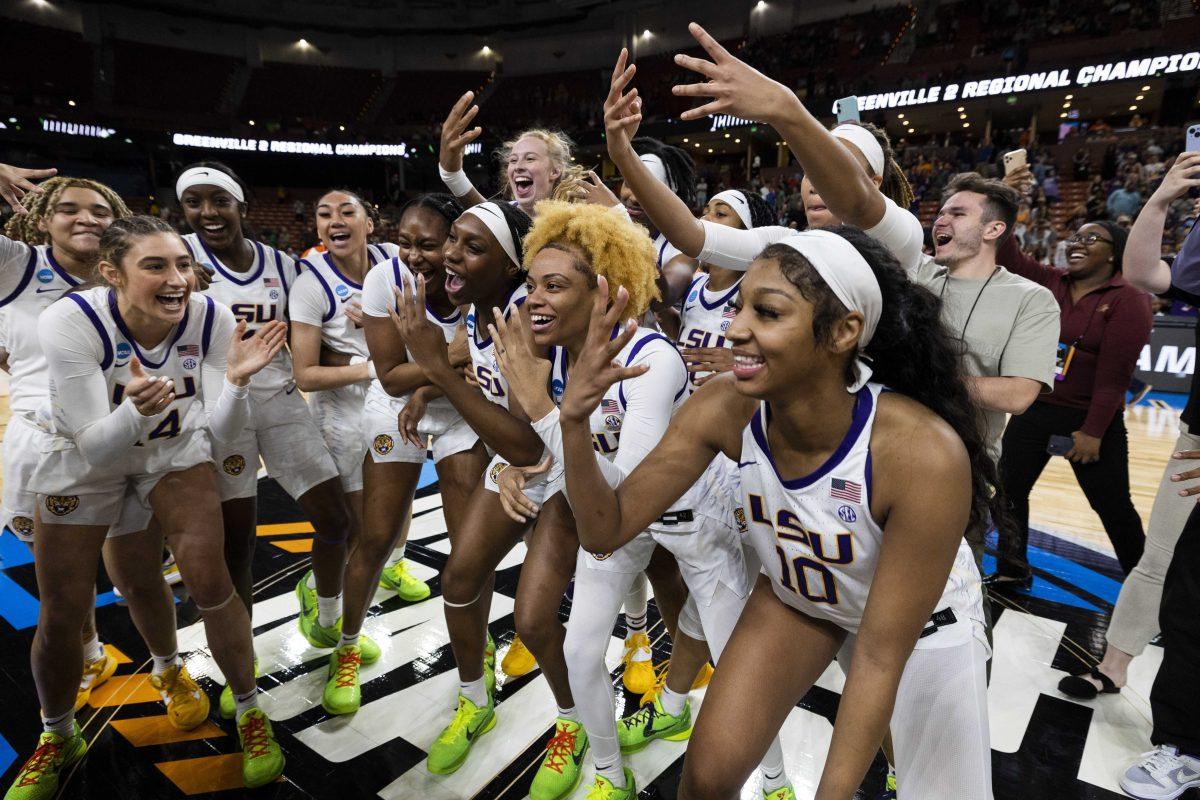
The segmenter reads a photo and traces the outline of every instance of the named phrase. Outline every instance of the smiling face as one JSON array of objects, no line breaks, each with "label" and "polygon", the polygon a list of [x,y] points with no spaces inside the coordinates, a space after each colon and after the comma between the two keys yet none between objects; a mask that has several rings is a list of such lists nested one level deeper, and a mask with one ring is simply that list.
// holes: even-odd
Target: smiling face
[{"label": "smiling face", "polygon": [[242,221],[246,214],[246,205],[237,201],[227,190],[213,185],[196,185],[185,190],[180,199],[185,218],[189,226],[210,249],[219,252],[228,250],[243,238]]},{"label": "smiling face", "polygon": [[840,368],[827,351],[817,345],[813,328],[814,304],[804,298],[798,288],[783,275],[778,260],[771,258],[760,258],[751,265],[741,286],[737,315],[725,335],[733,346],[735,386],[743,395],[769,400],[794,394],[796,385],[818,369],[831,369],[840,375]]},{"label": "smiling face", "polygon": [[38,227],[47,233],[53,245],[80,261],[88,261],[96,256],[101,235],[114,219],[114,211],[102,195],[91,189],[71,186],[63,190],[49,215],[38,222]]},{"label": "smiling face", "polygon": [[476,215],[467,213],[462,215],[452,224],[443,248],[443,264],[445,272],[445,291],[451,302],[458,306],[472,304],[484,299],[496,296],[511,284],[518,271],[490,230]]},{"label": "smiling face", "polygon": [[364,251],[367,244],[367,237],[374,231],[374,226],[360,200],[352,194],[333,190],[320,198],[316,210],[316,224],[318,237],[332,257],[342,260],[352,257],[356,253]]},{"label": "smiling face", "polygon": [[534,341],[540,346],[563,345],[569,342],[581,341],[586,337],[590,319],[591,293],[596,281],[588,266],[583,252],[573,246],[561,244],[551,244],[539,251],[532,261],[526,280],[528,295],[527,303]]},{"label": "smiling face", "polygon": [[171,325],[177,324],[183,319],[194,282],[191,257],[181,238],[177,234],[164,232],[142,236],[133,243],[120,259],[120,265],[101,260],[99,267],[101,276],[116,289],[121,306],[144,318]]},{"label": "smiling face", "polygon": [[979,254],[985,240],[995,241],[1003,234],[1004,224],[998,220],[984,221],[986,197],[980,193],[963,190],[955,193],[945,202],[933,226],[933,238],[935,246],[935,263],[951,267],[969,260]]},{"label": "smiling face", "polygon": [[444,246],[447,238],[448,228],[445,218],[429,208],[415,206],[408,209],[401,218],[397,240],[401,259],[415,275],[424,276],[427,300],[436,300],[446,297],[444,258]]},{"label": "smiling face", "polygon": [[1113,243],[1112,236],[1103,226],[1095,224],[1085,224],[1079,228],[1075,235],[1067,240],[1067,273],[1077,279],[1094,277],[1100,274],[1110,275],[1115,271]]},{"label": "smiling face", "polygon": [[551,160],[547,144],[538,137],[526,136],[518,140],[508,155],[506,165],[506,175],[512,196],[523,210],[529,213],[537,201],[550,198],[555,184],[562,172]]}]

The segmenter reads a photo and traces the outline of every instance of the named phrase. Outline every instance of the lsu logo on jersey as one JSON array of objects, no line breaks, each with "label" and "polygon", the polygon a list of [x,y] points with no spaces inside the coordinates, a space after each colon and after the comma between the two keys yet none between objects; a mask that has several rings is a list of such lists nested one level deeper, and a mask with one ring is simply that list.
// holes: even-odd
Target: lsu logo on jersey
[{"label": "lsu logo on jersey", "polygon": [[33,519],[23,516],[13,516],[10,522],[10,526],[15,534],[20,538],[27,540],[33,535]]},{"label": "lsu logo on jersey", "polygon": [[225,458],[222,464],[222,468],[225,473],[231,476],[238,476],[246,469],[246,459],[241,455],[235,454]]},{"label": "lsu logo on jersey", "polygon": [[53,514],[57,516],[65,516],[75,511],[79,505],[79,496],[68,496],[48,495],[45,501],[46,508]]},{"label": "lsu logo on jersey", "polygon": [[54,275],[53,271],[47,267],[43,267],[37,271],[36,276],[38,281],[43,284],[47,284],[52,282]]},{"label": "lsu logo on jersey", "polygon": [[390,435],[384,434],[380,434],[374,437],[372,446],[375,452],[381,455],[386,455],[394,449],[394,439]]},{"label": "lsu logo on jersey", "polygon": [[[279,318],[277,306],[273,304],[237,303],[229,306],[236,320],[244,321],[249,325],[260,325]],[[339,286],[339,290],[345,290],[345,286]],[[339,292],[339,296],[344,296]]]}]

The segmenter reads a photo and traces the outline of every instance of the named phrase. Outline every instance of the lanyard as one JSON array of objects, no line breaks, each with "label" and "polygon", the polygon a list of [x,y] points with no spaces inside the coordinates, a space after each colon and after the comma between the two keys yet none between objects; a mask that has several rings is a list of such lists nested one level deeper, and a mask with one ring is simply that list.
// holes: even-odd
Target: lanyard
[{"label": "lanyard", "polygon": [[[979,291],[970,309],[961,331],[959,338],[960,341],[965,341],[965,335],[974,312],[984,292],[1000,268],[997,266],[989,276]],[[939,302],[943,299],[946,287],[950,276],[948,271],[939,294]]]}]

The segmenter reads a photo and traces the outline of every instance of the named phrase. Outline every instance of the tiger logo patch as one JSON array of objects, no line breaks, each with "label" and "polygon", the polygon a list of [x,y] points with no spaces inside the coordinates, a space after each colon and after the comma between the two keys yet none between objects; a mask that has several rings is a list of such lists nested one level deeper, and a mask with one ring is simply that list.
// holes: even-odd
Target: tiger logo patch
[{"label": "tiger logo patch", "polygon": [[231,476],[237,476],[243,473],[246,466],[246,460],[243,456],[235,454],[228,457],[223,461],[222,468],[225,473]]},{"label": "tiger logo patch", "polygon": [[608,559],[612,554],[612,552],[604,553],[598,553],[588,552],[596,561],[603,561]]},{"label": "tiger logo patch", "polygon": [[13,516],[10,524],[15,534],[19,537],[23,537],[27,538],[33,535],[33,522],[31,518],[22,516]]},{"label": "tiger logo patch", "polygon": [[734,509],[734,517],[739,533],[745,534],[748,530],[748,524],[747,522],[744,508],[739,506]]},{"label": "tiger logo patch", "polygon": [[494,483],[498,483],[498,476],[505,468],[509,466],[506,462],[500,461],[492,466],[489,472],[489,479]]},{"label": "tiger logo patch", "polygon": [[57,516],[65,516],[75,511],[79,505],[79,496],[47,496],[45,503],[47,509],[53,514]]},{"label": "tiger logo patch", "polygon": [[386,455],[394,449],[394,440],[390,435],[384,434],[378,434],[373,441],[373,450],[380,455]]}]

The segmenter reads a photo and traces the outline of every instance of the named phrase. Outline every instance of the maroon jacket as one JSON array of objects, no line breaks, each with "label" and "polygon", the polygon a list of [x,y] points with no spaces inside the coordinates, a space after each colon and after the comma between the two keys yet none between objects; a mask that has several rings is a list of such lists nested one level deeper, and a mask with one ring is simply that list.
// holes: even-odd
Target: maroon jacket
[{"label": "maroon jacket", "polygon": [[1122,273],[1116,272],[1107,283],[1093,290],[1073,303],[1071,297],[1072,280],[1067,272],[1041,264],[1021,251],[1013,236],[998,251],[997,262],[1012,272],[1047,287],[1054,295],[1061,309],[1060,343],[1076,346],[1065,380],[1055,381],[1053,393],[1039,398],[1039,402],[1088,409],[1081,431],[1100,439],[1117,413],[1124,409],[1126,392],[1143,346],[1148,342],[1152,325],[1151,296],[1127,283]]}]

